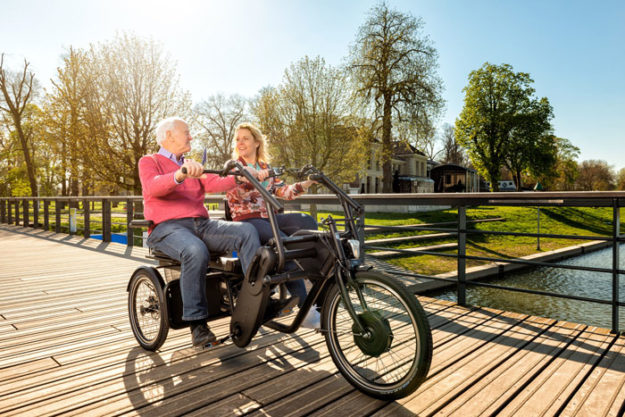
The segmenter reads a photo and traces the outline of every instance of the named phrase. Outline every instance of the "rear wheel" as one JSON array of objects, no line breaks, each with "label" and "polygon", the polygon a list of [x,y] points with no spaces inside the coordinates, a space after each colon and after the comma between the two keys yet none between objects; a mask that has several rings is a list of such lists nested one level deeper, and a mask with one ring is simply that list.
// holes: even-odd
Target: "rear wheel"
[{"label": "rear wheel", "polygon": [[161,347],[166,339],[168,333],[169,327],[167,315],[167,308],[162,285],[156,271],[151,268],[141,268],[136,270],[131,279],[129,287],[128,309],[131,328],[135,337],[140,345],[147,350],[154,351]]},{"label": "rear wheel", "polygon": [[348,295],[365,330],[363,333],[350,315],[342,298],[337,283],[329,289],[324,302],[322,314],[322,323],[329,352],[336,366],[346,379],[358,389],[376,398],[391,400],[403,397],[413,392],[425,380],[431,362],[432,352],[432,344],[431,333],[425,313],[414,295],[410,294],[405,287],[390,277],[373,271],[357,273],[355,281],[362,295],[362,301],[354,288],[348,288]]}]

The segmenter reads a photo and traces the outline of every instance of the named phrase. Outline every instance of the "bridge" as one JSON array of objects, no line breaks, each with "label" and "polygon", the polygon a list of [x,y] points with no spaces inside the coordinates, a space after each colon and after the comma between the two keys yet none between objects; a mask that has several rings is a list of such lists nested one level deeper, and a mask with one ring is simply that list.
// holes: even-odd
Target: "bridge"
[{"label": "bridge", "polygon": [[[622,415],[625,411],[625,339],[608,329],[474,306],[466,307],[426,297],[418,297],[426,311],[433,331],[434,351],[432,366],[424,384],[412,396],[393,402],[378,401],[358,392],[339,375],[328,354],[322,335],[303,329],[290,336],[263,329],[245,350],[228,343],[208,350],[191,348],[188,330],[171,331],[167,341],[157,353],[145,352],[137,345],[128,324],[126,283],[136,266],[147,263],[145,249],[11,224],[0,224],[0,411],[0,415],[181,415],[321,416],[498,415],[578,415],[595,416]],[[210,324],[218,335],[226,335],[229,322],[225,319]]]}]

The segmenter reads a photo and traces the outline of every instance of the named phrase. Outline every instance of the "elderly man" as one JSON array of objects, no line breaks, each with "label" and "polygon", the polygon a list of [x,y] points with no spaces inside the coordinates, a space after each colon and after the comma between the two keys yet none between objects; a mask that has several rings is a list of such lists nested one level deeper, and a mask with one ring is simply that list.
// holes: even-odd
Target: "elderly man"
[{"label": "elderly man", "polygon": [[[199,163],[183,157],[190,149],[191,137],[187,123],[179,118],[168,118],[158,124],[156,134],[160,149],[158,153],[142,157],[138,164],[144,202],[144,217],[154,222],[147,241],[148,246],[158,250],[181,262],[180,282],[183,305],[183,320],[190,322],[193,345],[198,346],[213,342],[217,339],[206,324],[208,313],[205,289],[205,276],[209,261],[209,251],[220,252],[238,252],[244,272],[260,244],[256,229],[251,224],[230,222],[210,219],[204,203],[205,193],[226,191],[236,186],[234,176],[220,177],[214,174],[203,174],[203,166]],[[181,168],[186,168],[185,174]],[[250,168],[250,172],[257,173]]]}]

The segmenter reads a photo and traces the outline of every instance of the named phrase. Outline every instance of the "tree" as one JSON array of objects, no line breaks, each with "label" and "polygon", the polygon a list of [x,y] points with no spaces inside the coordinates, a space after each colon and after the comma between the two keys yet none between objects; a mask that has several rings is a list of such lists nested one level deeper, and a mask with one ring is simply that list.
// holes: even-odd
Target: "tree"
[{"label": "tree", "polygon": [[253,113],[259,122],[261,129],[269,138],[270,151],[277,163],[297,167],[310,163],[322,170],[336,181],[351,181],[364,163],[363,157],[365,141],[368,137],[366,128],[359,119],[352,116],[348,93],[345,89],[345,75],[339,70],[328,65],[319,57],[313,59],[305,57],[285,70],[282,83],[276,88],[264,88],[253,106]]},{"label": "tree", "polygon": [[248,116],[247,109],[247,100],[240,96],[234,95],[227,98],[222,95],[214,95],[196,105],[194,110],[195,118],[195,122],[200,126],[203,131],[201,139],[207,150],[207,161],[208,165],[214,168],[220,168],[227,160],[231,159],[232,149],[232,139],[237,125],[247,120]]},{"label": "tree", "polygon": [[528,180],[541,183],[545,189],[551,190],[570,191],[575,189],[575,183],[579,173],[577,160],[580,150],[576,147],[567,139],[549,135],[551,140],[555,144],[556,150],[555,163],[551,170],[535,175],[529,175]]},{"label": "tree", "polygon": [[616,186],[617,190],[625,190],[625,168],[621,168],[618,172],[616,178]]},{"label": "tree", "polygon": [[577,179],[577,189],[584,191],[605,191],[613,189],[615,185],[615,176],[612,168],[604,160],[584,160],[579,166],[579,175]]},{"label": "tree", "polygon": [[506,155],[504,159],[506,166],[512,174],[517,191],[522,190],[522,173],[530,173],[534,176],[539,176],[544,173],[549,173],[556,163],[557,147],[553,135],[549,134],[551,130],[552,109],[547,99],[531,100],[524,112],[519,112],[515,125],[511,131]]},{"label": "tree", "polygon": [[428,37],[422,34],[423,21],[413,17],[388,8],[384,2],[371,9],[368,19],[360,28],[355,43],[350,52],[350,62],[348,67],[356,86],[356,93],[373,111],[375,119],[381,121],[382,138],[383,192],[392,192],[392,135],[394,123],[409,123],[415,133],[416,138],[428,137],[432,132],[433,121],[438,115],[443,106],[443,101],[441,97],[442,82],[436,73],[437,67],[437,52]]},{"label": "tree", "polygon": [[19,73],[13,73],[7,70],[4,66],[4,52],[0,56],[0,94],[0,110],[4,112],[9,116],[11,123],[21,147],[26,167],[30,188],[30,192],[31,196],[38,196],[38,191],[35,162],[33,157],[32,138],[24,128],[25,117],[29,105],[32,101],[36,92],[37,85],[35,81],[34,73],[29,70],[30,65],[28,61],[24,60],[23,70]]},{"label": "tree", "polygon": [[85,121],[85,108],[84,103],[87,92],[87,82],[88,60],[85,52],[70,47],[68,52],[63,58],[63,66],[58,68],[56,79],[51,80],[52,88],[45,97],[44,110],[47,116],[48,135],[50,146],[57,156],[61,173],[61,195],[67,195],[78,196],[81,180],[83,184],[83,194],[87,194],[90,168],[82,156],[90,152],[90,147],[87,128]]},{"label": "tree", "polygon": [[509,165],[509,169],[520,178],[520,172],[527,168],[537,146],[536,141],[550,132],[551,107],[546,99],[537,99],[533,97],[535,90],[530,86],[533,82],[528,73],[514,72],[512,66],[505,64],[499,66],[486,63],[479,69],[469,73],[469,84],[462,90],[465,94],[464,108],[456,122],[455,134],[460,144],[465,147],[474,166],[483,177],[490,183],[494,191],[498,191],[498,183],[502,166]]},{"label": "tree", "polygon": [[156,124],[166,117],[176,115],[184,117],[189,114],[190,96],[179,88],[175,67],[171,59],[155,41],[124,34],[109,42],[92,45],[87,53],[88,63],[85,71],[84,118],[89,143],[84,148],[85,163],[93,169],[99,180],[108,184],[110,192],[116,192],[118,187],[140,194],[141,188],[137,167],[139,159],[144,155],[158,148],[153,138]]},{"label": "tree", "polygon": [[466,163],[466,158],[462,146],[457,142],[453,126],[448,124],[443,125],[442,139],[443,145],[442,154],[443,152],[442,161],[445,164],[452,164],[464,166]]}]

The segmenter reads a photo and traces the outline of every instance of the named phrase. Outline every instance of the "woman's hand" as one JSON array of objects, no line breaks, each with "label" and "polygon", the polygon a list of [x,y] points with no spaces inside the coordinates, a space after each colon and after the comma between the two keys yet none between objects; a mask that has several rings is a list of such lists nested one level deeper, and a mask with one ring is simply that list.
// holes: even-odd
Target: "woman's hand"
[{"label": "woman's hand", "polygon": [[312,180],[308,180],[301,182],[301,184],[305,191],[307,191],[311,185],[316,184],[319,182]]},{"label": "woman's hand", "polygon": [[268,169],[262,169],[264,170],[257,171],[257,179],[262,182],[265,179],[270,175],[270,170]]}]

